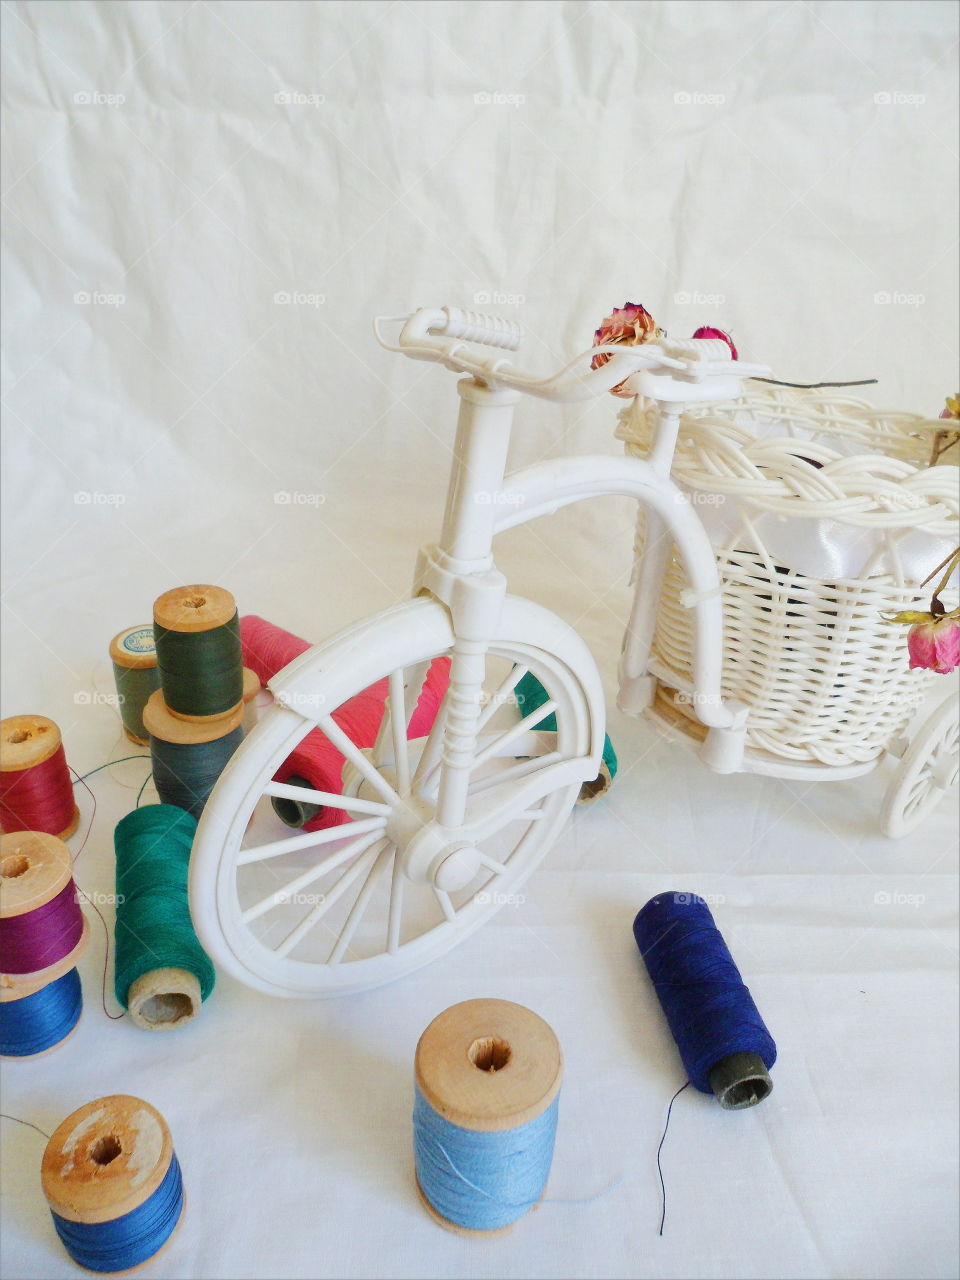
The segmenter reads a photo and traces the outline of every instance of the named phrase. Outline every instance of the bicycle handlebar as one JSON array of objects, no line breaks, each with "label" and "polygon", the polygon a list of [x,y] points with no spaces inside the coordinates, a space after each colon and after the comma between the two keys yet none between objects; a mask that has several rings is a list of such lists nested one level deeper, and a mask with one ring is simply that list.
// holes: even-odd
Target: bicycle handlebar
[{"label": "bicycle handlebar", "polygon": [[[520,326],[509,320],[449,307],[422,308],[408,316],[376,317],[373,328],[378,342],[384,348],[416,359],[437,361],[454,371],[471,374],[492,387],[509,387],[547,400],[571,402],[587,400],[616,386],[639,372],[652,375],[658,387],[638,386],[636,390],[670,399],[702,399],[715,380],[720,399],[737,393],[739,379],[769,373],[768,367],[734,361],[727,343],[716,339],[661,340],[636,346],[610,344],[588,348],[552,377],[538,378],[515,368],[504,356],[484,358],[468,344],[481,344],[515,351],[523,337]],[[402,323],[397,345],[387,342],[380,331],[382,323]],[[576,365],[602,354],[610,358],[598,368],[575,373]],[[683,394],[666,394],[666,384],[678,384]]]}]

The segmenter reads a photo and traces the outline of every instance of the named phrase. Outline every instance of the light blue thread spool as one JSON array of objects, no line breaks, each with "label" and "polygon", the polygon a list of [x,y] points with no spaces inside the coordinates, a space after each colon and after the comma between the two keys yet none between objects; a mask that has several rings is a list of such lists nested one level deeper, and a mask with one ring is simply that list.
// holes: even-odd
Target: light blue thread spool
[{"label": "light blue thread spool", "polygon": [[562,1071],[562,1055],[556,1036],[546,1022],[523,1006],[497,999],[476,999],[452,1006],[434,1019],[420,1038],[415,1057],[414,1153],[418,1187],[430,1213],[440,1225],[463,1234],[486,1234],[506,1230],[542,1198],[552,1162]]}]

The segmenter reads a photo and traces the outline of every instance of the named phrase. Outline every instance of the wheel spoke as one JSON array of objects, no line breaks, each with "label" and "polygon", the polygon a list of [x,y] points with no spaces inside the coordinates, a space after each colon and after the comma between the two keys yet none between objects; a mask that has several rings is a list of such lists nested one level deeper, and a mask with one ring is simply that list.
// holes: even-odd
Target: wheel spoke
[{"label": "wheel spoke", "polygon": [[298,850],[319,846],[368,832],[380,830],[386,825],[386,819],[382,817],[374,817],[357,822],[329,828],[321,831],[308,832],[240,850],[237,859],[237,867],[265,860]]},{"label": "wheel spoke", "polygon": [[491,700],[479,718],[477,726],[478,733],[491,720],[509,695],[527,673],[528,668],[517,663],[491,696]]},{"label": "wheel spoke", "polygon": [[541,756],[536,756],[525,759],[502,771],[471,783],[467,794],[471,798],[499,786],[507,785],[520,780],[537,771],[563,759],[561,753],[554,751]]},{"label": "wheel spoke", "polygon": [[378,840],[378,832],[371,832],[358,838],[329,858],[321,861],[280,888],[271,893],[243,912],[241,919],[246,923],[250,923],[278,905],[288,901],[296,894],[313,882],[343,864]]},{"label": "wheel spoke", "polygon": [[376,846],[356,860],[352,866],[345,870],[330,891],[310,911],[286,937],[275,950],[275,954],[280,957],[286,957],[320,921],[358,878],[362,874],[370,868],[377,856],[378,850]]},{"label": "wheel spoke", "polygon": [[387,949],[390,954],[395,954],[399,948],[402,918],[402,907],[404,888],[406,881],[400,851],[396,850],[392,874],[388,918],[387,941]]},{"label": "wheel spoke", "polygon": [[418,792],[439,762],[448,703],[444,700],[428,735],[411,783],[414,792]]},{"label": "wheel spoke", "polygon": [[264,794],[273,797],[289,799],[300,802],[304,801],[349,812],[382,815],[386,816],[390,811],[390,806],[384,803],[370,801],[330,792],[322,791],[271,781],[264,789]]},{"label": "wheel spoke", "polygon": [[448,893],[434,885],[433,891],[447,921],[451,922],[455,921],[456,915],[456,911]]},{"label": "wheel spoke", "polygon": [[347,949],[355,931],[365,911],[376,885],[387,865],[393,847],[391,841],[385,841],[371,868],[343,926],[328,960],[328,964],[335,965],[339,963]]},{"label": "wheel spoke", "polygon": [[526,734],[527,730],[532,730],[557,709],[557,702],[550,700],[498,736],[486,746],[475,754],[472,768],[476,768],[503,751],[508,745]]},{"label": "wheel spoke", "polygon": [[381,775],[363,751],[354,744],[344,730],[329,716],[325,716],[319,721],[319,726],[322,731],[345,757],[383,798],[391,803],[398,799],[397,794]]},{"label": "wheel spoke", "polygon": [[390,715],[395,767],[398,791],[402,796],[409,790],[410,776],[405,714],[403,669],[391,673],[389,680],[389,715]]},{"label": "wheel spoke", "polygon": [[497,874],[505,873],[507,869],[505,865],[480,851],[479,856],[479,860],[481,864]]}]

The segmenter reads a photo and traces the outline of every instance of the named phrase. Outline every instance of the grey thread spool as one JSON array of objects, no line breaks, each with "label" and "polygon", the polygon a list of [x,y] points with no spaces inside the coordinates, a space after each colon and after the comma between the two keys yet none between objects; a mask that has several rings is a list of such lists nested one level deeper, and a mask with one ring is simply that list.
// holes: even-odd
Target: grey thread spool
[{"label": "grey thread spool", "polygon": [[215,721],[191,722],[173,716],[164,702],[162,691],[158,690],[149,698],[144,714],[144,722],[149,734],[154,783],[161,801],[185,809],[198,820],[221,771],[243,740],[242,707],[237,708],[232,714]]}]

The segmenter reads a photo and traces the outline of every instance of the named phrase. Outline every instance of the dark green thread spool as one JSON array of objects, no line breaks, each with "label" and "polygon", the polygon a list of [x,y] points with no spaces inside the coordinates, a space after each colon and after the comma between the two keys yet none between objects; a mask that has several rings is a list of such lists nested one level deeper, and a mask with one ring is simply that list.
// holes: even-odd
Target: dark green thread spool
[{"label": "dark green thread spool", "polygon": [[154,604],[154,632],[160,681],[166,706],[172,715],[187,721],[213,720],[229,715],[242,706],[243,674],[239,622],[235,600],[229,590],[205,584],[197,584],[173,589],[160,596]]},{"label": "dark green thread spool", "polygon": [[143,711],[149,697],[159,686],[159,675],[153,629],[148,623],[128,628],[113,638],[109,647],[124,732],[130,740],[140,745],[148,745],[149,738],[143,723]]},{"label": "dark green thread spool", "polygon": [[[606,734],[603,748],[600,772],[595,779],[583,783],[577,801],[578,805],[583,806],[591,803],[608,791],[618,770],[618,760],[610,738]],[[517,684],[514,693],[521,716],[526,717],[548,702],[548,694],[538,679],[531,673],[527,671]],[[556,714],[552,713],[533,727],[548,732],[557,732]]]}]

